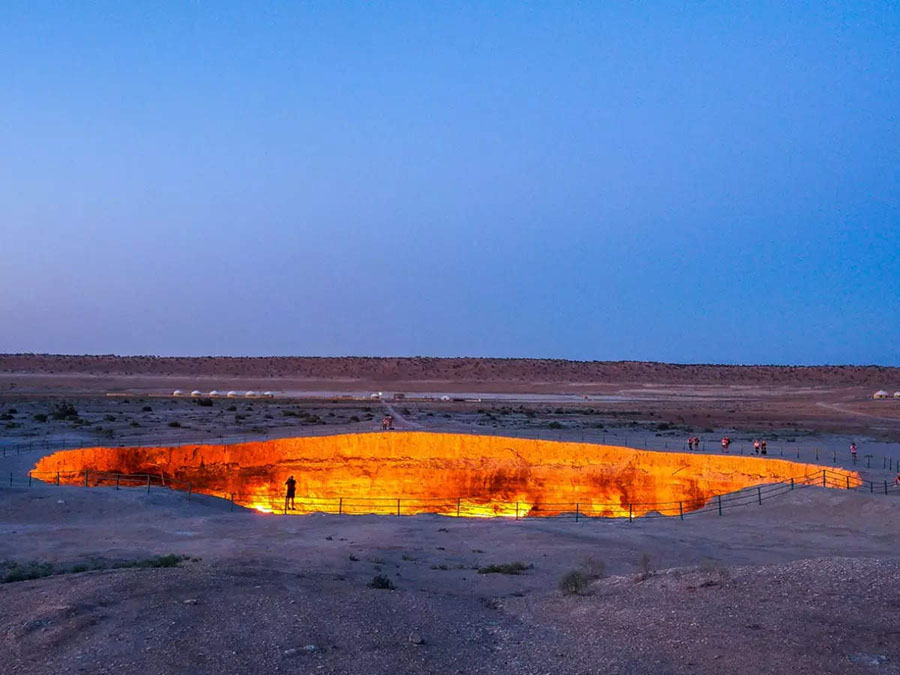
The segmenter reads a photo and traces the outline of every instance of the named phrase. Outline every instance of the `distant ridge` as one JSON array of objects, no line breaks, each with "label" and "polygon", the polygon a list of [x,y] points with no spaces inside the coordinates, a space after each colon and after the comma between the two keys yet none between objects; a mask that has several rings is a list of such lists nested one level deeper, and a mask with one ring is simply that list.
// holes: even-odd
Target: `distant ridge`
[{"label": "distant ridge", "polygon": [[380,357],[168,357],[147,356],[0,354],[0,373],[36,374],[135,375],[166,376],[208,376],[326,380],[351,380],[413,382],[420,381],[461,382],[562,383],[579,384],[632,382],[636,383],[840,386],[871,386],[877,388],[900,389],[900,367],[823,365],[819,366],[679,364],[631,361],[574,361],[554,359],[500,358]]}]

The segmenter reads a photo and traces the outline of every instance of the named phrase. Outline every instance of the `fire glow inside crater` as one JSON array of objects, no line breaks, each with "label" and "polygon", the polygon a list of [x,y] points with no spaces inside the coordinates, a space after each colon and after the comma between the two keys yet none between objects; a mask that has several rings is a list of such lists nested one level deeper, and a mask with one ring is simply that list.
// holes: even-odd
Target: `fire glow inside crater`
[{"label": "fire glow inside crater", "polygon": [[[638,517],[654,511],[670,516],[702,508],[713,497],[750,487],[820,474],[823,467],[771,458],[648,451],[616,446],[471,435],[418,432],[387,432],[279,439],[226,445],[189,445],[165,447],[89,448],[61,451],[40,459],[33,472],[36,478],[72,483],[95,485],[112,485],[118,475],[150,474],[155,484],[228,498],[243,506],[280,513],[284,506],[285,482],[291,474],[297,481],[295,507],[301,512],[412,514],[423,513],[470,516],[556,515],[578,511],[585,516]],[[855,486],[860,478],[853,472],[829,469],[846,475]]]}]

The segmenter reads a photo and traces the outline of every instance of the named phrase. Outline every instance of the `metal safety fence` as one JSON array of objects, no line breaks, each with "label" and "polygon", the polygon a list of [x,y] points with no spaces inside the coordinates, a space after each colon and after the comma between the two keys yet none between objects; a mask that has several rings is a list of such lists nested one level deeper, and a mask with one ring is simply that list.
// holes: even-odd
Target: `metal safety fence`
[{"label": "metal safety fence", "polygon": [[601,503],[588,499],[566,502],[534,502],[464,496],[427,498],[413,497],[297,496],[289,502],[282,492],[265,489],[249,492],[233,492],[171,479],[162,474],[126,474],[94,471],[68,472],[32,472],[17,477],[11,472],[0,481],[0,488],[21,488],[69,485],[118,489],[143,489],[149,492],[154,488],[167,488],[184,492],[189,500],[195,495],[202,494],[227,500],[230,509],[293,515],[311,514],[358,515],[405,515],[434,514],[456,517],[502,517],[515,519],[554,518],[580,520],[603,518],[636,519],[662,517],[684,519],[690,516],[712,513],[723,515],[724,511],[763,503],[798,489],[820,487],[882,495],[900,495],[900,487],[896,481],[866,479],[823,468],[781,481],[750,487],[724,494],[661,502],[628,501],[627,497],[612,503]]}]

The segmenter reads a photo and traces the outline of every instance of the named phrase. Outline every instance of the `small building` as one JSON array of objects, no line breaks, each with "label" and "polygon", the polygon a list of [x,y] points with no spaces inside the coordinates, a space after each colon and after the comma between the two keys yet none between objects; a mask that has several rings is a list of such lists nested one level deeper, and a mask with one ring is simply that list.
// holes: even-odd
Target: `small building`
[{"label": "small building", "polygon": [[876,399],[885,399],[889,398],[889,394],[888,392],[883,390],[880,390],[874,393],[873,398]]},{"label": "small building", "polygon": [[202,397],[203,393],[199,390],[193,390],[191,393],[191,397]]},{"label": "small building", "polygon": [[405,400],[406,398],[406,393],[397,392],[393,394],[393,399],[396,400]]},{"label": "small building", "polygon": [[173,392],[172,396],[177,397],[184,396],[185,392],[181,389],[177,389]]}]

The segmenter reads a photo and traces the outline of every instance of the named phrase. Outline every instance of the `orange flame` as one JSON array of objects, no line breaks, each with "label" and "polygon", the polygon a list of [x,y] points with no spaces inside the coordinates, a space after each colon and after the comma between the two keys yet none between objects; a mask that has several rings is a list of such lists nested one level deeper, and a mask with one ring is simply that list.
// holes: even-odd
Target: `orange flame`
[{"label": "orange flame", "polygon": [[[268,513],[281,513],[285,505],[284,483],[290,474],[297,480],[295,507],[300,512],[405,514],[434,513],[472,517],[556,515],[578,511],[584,516],[638,517],[654,511],[670,516],[702,508],[710,498],[749,487],[820,474],[823,467],[769,458],[645,451],[615,446],[470,435],[417,432],[392,432],[273,440],[227,445],[113,448],[100,447],[61,451],[40,459],[33,474],[40,479],[60,472],[60,482],[83,483],[86,470],[93,484],[110,484],[115,474],[147,474],[171,487],[233,499],[237,504]],[[856,473],[836,468],[828,471],[855,486],[861,481]]]}]

